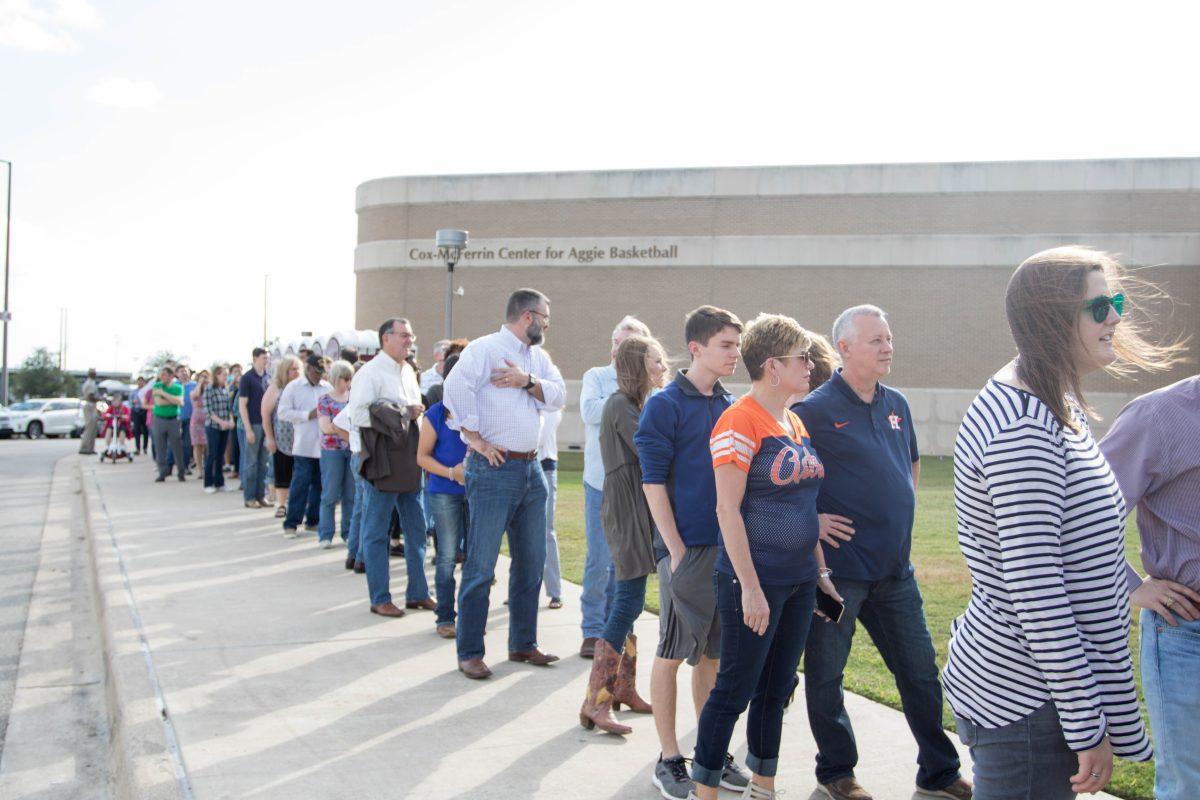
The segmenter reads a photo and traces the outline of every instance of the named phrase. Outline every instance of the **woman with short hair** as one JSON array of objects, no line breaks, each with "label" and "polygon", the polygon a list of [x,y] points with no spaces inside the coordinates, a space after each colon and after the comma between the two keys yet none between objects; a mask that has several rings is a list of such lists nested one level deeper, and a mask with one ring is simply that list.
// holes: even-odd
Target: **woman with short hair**
[{"label": "woman with short hair", "polygon": [[279,419],[275,413],[278,402],[283,390],[290,382],[299,378],[301,373],[301,361],[296,355],[288,355],[283,357],[276,366],[274,374],[262,399],[261,408],[262,421],[266,446],[272,456],[273,478],[277,508],[275,517],[283,519],[287,514],[289,487],[292,479],[293,463],[291,452],[293,440],[293,431],[291,423]]},{"label": "woman with short hair", "polygon": [[719,418],[710,440],[717,492],[717,515],[721,534],[714,578],[721,629],[720,668],[713,688],[700,716],[692,771],[696,798],[715,800],[735,723],[749,705],[747,765],[753,775],[742,796],[756,800],[774,799],[784,711],[816,607],[817,591],[841,602],[823,561],[816,502],[824,471],[801,419],[787,407],[790,396],[807,394],[811,370],[810,339],[794,318],[762,313],[748,324],[741,338],[741,354],[752,381],[750,392],[736,401]]},{"label": "woman with short hair", "polygon": [[612,558],[616,578],[613,599],[602,636],[597,640],[585,700],[580,711],[580,723],[589,729],[597,726],[605,731],[626,736],[633,730],[617,721],[612,712],[624,704],[637,713],[652,713],[652,708],[636,691],[637,640],[632,627],[644,608],[647,576],[656,572],[653,522],[642,486],[640,460],[633,440],[645,402],[654,390],[664,387],[669,370],[664,348],[649,336],[630,335],[617,347],[614,359],[618,388],[604,403],[600,425],[600,443],[605,472],[601,513],[604,533]]},{"label": "woman with short hair", "polygon": [[1091,434],[1082,383],[1086,375],[1103,370],[1120,374],[1135,368],[1158,369],[1168,362],[1171,353],[1146,341],[1136,319],[1123,316],[1136,309],[1121,265],[1109,254],[1081,247],[1063,247],[1037,253],[1019,266],[1009,282],[1004,305],[1018,356],[995,373],[969,407],[958,433],[954,457],[959,542],[972,576],[971,597],[965,612],[953,622],[947,662],[942,677],[962,741],[969,746],[974,764],[975,800],[998,800],[1021,796],[1058,800],[1100,791],[1112,777],[1114,754],[1139,762],[1151,758],[1151,747],[1142,721],[1128,644],[1131,622],[1124,554],[1126,506],[1113,474]]},{"label": "woman with short hair", "polygon": [[321,434],[320,448],[321,492],[321,508],[318,524],[319,545],[325,550],[333,547],[335,507],[341,502],[340,532],[343,542],[348,540],[355,496],[355,482],[351,467],[349,442],[336,433],[332,420],[348,403],[350,387],[354,372],[350,363],[340,360],[331,363],[328,372],[332,389],[317,401],[317,418]]}]

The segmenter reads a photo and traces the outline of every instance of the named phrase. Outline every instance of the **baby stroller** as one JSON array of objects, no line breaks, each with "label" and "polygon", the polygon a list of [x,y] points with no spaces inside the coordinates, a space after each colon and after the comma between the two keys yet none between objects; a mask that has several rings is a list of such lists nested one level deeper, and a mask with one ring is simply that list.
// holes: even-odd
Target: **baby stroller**
[{"label": "baby stroller", "polygon": [[101,464],[107,458],[114,464],[121,460],[133,461],[133,455],[127,447],[128,440],[132,438],[131,415],[131,409],[125,402],[123,395],[118,394],[108,406],[103,415],[104,425],[104,435],[106,446],[100,455]]}]

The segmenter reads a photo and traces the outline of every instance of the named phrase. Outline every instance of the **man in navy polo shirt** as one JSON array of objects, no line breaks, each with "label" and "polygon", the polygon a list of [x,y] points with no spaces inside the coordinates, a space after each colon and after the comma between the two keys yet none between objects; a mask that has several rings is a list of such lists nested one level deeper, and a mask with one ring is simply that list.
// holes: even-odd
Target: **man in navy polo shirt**
[{"label": "man in navy polo shirt", "polygon": [[843,701],[843,675],[857,621],[863,624],[895,678],[907,720],[918,744],[917,796],[961,800],[971,797],[971,786],[961,778],[958,753],[941,726],[943,702],[933,644],[923,616],[923,604],[910,559],[919,465],[917,442],[907,401],[901,393],[878,382],[890,373],[893,353],[891,330],[881,309],[865,304],[845,310],[834,323],[833,340],[845,367],[793,409],[805,423],[826,472],[817,501],[826,561],[846,605],[839,624],[813,625],[805,653],[805,688],[810,725],[818,750],[815,773],[823,793],[834,800],[870,800],[871,796],[853,777],[858,758],[854,733]]}]

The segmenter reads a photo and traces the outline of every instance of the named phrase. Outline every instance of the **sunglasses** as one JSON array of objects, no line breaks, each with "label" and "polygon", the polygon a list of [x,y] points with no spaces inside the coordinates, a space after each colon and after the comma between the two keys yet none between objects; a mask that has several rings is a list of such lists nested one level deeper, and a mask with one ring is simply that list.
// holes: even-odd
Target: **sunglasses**
[{"label": "sunglasses", "polygon": [[809,351],[806,350],[798,353],[786,355],[769,357],[760,366],[760,368],[765,367],[768,361],[772,358],[779,360],[791,358],[800,358],[811,364],[813,360]]},{"label": "sunglasses", "polygon": [[1089,311],[1094,321],[1101,324],[1107,319],[1110,307],[1115,310],[1118,316],[1122,316],[1125,300],[1125,296],[1121,293],[1117,293],[1110,297],[1102,295],[1092,299],[1084,304],[1084,310]]}]

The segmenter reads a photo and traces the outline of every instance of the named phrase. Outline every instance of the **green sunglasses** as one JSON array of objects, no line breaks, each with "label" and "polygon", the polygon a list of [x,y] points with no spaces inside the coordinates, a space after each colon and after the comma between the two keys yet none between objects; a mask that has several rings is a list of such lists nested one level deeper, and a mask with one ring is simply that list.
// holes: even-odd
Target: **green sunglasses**
[{"label": "green sunglasses", "polygon": [[1110,297],[1102,295],[1092,299],[1084,304],[1084,310],[1090,311],[1094,321],[1101,324],[1107,319],[1110,307],[1115,310],[1118,316],[1122,316],[1125,300],[1125,296],[1121,293],[1117,293]]}]

